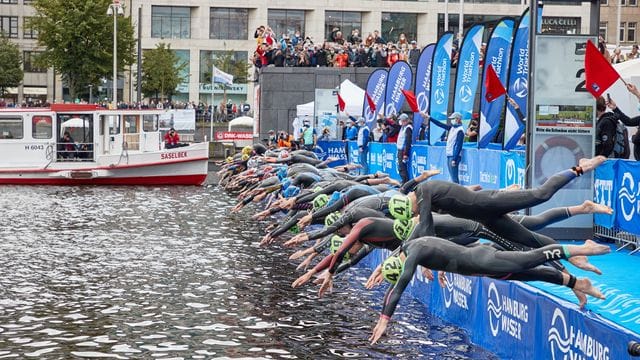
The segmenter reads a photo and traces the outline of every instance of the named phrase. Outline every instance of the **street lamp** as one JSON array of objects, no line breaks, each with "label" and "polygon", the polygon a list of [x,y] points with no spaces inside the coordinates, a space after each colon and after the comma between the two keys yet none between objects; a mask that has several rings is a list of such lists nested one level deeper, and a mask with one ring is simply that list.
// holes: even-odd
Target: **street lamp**
[{"label": "street lamp", "polygon": [[107,12],[107,16],[113,16],[114,21],[113,24],[114,28],[113,29],[113,80],[112,78],[113,93],[112,97],[113,107],[115,110],[117,107],[117,15],[124,15],[124,11],[121,4],[120,5],[120,0],[113,0],[113,3],[109,5]]}]

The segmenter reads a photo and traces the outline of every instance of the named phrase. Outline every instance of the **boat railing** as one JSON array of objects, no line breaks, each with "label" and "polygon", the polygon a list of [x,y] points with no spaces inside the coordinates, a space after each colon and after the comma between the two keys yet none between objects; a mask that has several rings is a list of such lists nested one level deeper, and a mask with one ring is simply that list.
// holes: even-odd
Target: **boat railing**
[{"label": "boat railing", "polygon": [[84,161],[89,162],[94,160],[94,150],[93,148],[94,144],[89,142],[82,143],[78,142],[73,143],[58,143],[57,157],[58,161]]}]

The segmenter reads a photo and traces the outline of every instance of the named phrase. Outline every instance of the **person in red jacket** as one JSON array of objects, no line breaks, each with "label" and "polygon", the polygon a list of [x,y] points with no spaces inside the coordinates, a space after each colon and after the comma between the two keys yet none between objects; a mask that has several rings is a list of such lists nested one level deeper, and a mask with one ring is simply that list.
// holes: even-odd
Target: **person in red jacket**
[{"label": "person in red jacket", "polygon": [[176,132],[174,128],[171,128],[170,131],[165,134],[164,138],[165,144],[165,148],[168,149],[175,148],[180,146],[179,142],[180,140],[178,133]]}]

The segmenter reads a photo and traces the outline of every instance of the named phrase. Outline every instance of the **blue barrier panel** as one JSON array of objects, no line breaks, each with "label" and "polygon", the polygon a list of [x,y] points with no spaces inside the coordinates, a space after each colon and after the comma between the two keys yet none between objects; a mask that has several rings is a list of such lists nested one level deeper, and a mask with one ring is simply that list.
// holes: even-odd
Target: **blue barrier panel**
[{"label": "blue barrier panel", "polygon": [[525,166],[526,168],[524,156],[523,152],[507,151],[501,151],[501,165],[500,188],[505,188],[512,185],[518,185],[522,188],[524,188]]},{"label": "blue barrier panel", "polygon": [[479,150],[476,148],[463,148],[462,153],[462,158],[459,167],[459,176],[460,184],[465,185],[475,185],[479,183],[479,174],[478,167],[479,169],[478,158]]},{"label": "blue barrier panel", "polygon": [[360,164],[358,153],[358,149],[356,141],[347,141],[348,147],[348,159],[350,163],[355,164]]},{"label": "blue barrier panel", "polygon": [[378,171],[382,172],[382,153],[383,143],[375,142],[369,143],[369,166],[368,168],[370,173],[374,173]]},{"label": "blue barrier panel", "polygon": [[434,176],[430,179],[443,180],[447,181],[450,180],[449,174],[448,167],[446,163],[446,150],[444,146],[430,146],[427,155],[428,169],[433,170],[437,169],[441,171],[439,175]]},{"label": "blue barrier panel", "polygon": [[427,159],[429,146],[424,145],[420,145],[414,144],[411,149],[410,172],[409,174],[412,179],[418,176],[424,171],[428,169]]},{"label": "blue barrier panel", "polygon": [[[618,166],[617,165],[618,161],[607,161],[595,169],[594,190],[594,201],[600,204],[608,206],[615,210],[616,203],[618,203],[617,198],[615,200],[613,196],[618,194],[617,188],[618,182],[615,177]],[[594,214],[594,224],[610,228],[611,228],[615,225],[614,218],[618,215],[618,211],[614,211],[613,215],[601,214]]]},{"label": "blue barrier panel", "polygon": [[397,161],[398,163],[397,154],[397,149],[396,144],[392,143],[383,143],[382,152],[382,157],[383,161],[382,164],[382,171],[390,175],[390,177],[397,180],[402,180],[398,172]]},{"label": "blue barrier panel", "polygon": [[640,214],[640,165],[634,161],[618,160],[616,174],[614,178],[615,183],[614,187],[617,191],[615,199],[616,205],[614,209],[616,216],[616,224],[618,228],[636,234],[640,234],[640,221],[638,221]]},{"label": "blue barrier panel", "polygon": [[341,159],[339,161],[335,161],[329,164],[330,167],[334,167],[347,164],[347,155],[345,151],[345,143],[341,141],[318,141],[317,145],[314,151],[318,156],[321,160],[325,160],[329,157]]},{"label": "blue barrier panel", "polygon": [[480,149],[478,155],[478,171],[479,175],[478,182],[484,189],[499,189],[500,187],[501,151]]}]

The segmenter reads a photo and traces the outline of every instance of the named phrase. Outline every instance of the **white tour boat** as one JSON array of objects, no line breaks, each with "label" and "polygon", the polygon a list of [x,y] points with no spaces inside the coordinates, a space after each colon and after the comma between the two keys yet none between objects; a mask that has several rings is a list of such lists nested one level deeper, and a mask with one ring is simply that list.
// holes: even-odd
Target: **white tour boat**
[{"label": "white tour boat", "polygon": [[4,109],[0,111],[0,184],[61,185],[202,185],[207,177],[209,146],[208,142],[191,144],[166,150],[159,129],[159,120],[162,110],[106,110],[93,105],[59,104],[46,108]]}]

